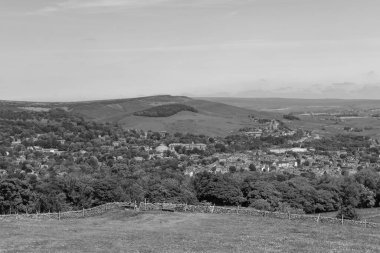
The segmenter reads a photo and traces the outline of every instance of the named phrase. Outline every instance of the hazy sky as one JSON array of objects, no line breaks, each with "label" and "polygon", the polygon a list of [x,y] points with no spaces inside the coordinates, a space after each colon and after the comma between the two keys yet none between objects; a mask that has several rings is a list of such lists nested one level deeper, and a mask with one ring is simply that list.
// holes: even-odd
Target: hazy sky
[{"label": "hazy sky", "polygon": [[375,98],[380,98],[380,0],[374,0],[0,0],[0,99],[55,101],[131,97],[143,95],[164,94],[202,96],[238,96]]}]

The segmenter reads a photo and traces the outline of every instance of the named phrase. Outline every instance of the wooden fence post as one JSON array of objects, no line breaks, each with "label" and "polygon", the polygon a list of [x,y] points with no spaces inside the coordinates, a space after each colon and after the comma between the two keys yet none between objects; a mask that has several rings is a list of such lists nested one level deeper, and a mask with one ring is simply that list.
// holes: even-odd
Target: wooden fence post
[{"label": "wooden fence post", "polygon": [[83,207],[82,212],[82,216],[85,217],[85,212]]},{"label": "wooden fence post", "polygon": [[239,214],[239,205],[237,208],[237,214]]},{"label": "wooden fence post", "polygon": [[319,223],[320,219],[320,214],[319,214],[317,219],[317,223]]},{"label": "wooden fence post", "polygon": [[342,213],[341,224],[343,225],[344,222],[343,215]]}]

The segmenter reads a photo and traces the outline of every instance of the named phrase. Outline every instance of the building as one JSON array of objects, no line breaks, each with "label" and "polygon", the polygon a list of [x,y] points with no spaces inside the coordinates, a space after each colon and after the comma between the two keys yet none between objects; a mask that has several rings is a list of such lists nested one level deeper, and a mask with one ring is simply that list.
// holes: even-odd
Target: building
[{"label": "building", "polygon": [[173,144],[169,144],[169,147],[170,151],[174,152],[176,147],[185,148],[187,150],[192,150],[196,149],[201,150],[206,150],[207,147],[206,144],[200,144],[202,143],[194,144],[195,143],[190,144],[176,143],[171,143]]},{"label": "building", "polygon": [[261,129],[257,129],[259,130],[245,132],[244,134],[247,136],[258,138],[260,138],[262,136],[263,132]]},{"label": "building", "polygon": [[162,144],[160,145],[157,147],[156,147],[155,151],[158,153],[163,153],[168,150],[170,149],[166,146],[167,145]]}]

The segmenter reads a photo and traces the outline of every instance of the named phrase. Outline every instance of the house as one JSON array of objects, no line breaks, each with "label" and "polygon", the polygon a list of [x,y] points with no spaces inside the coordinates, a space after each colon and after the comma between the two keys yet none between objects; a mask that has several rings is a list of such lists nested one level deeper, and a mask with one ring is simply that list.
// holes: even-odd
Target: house
[{"label": "house", "polygon": [[144,158],[142,157],[134,157],[134,159],[135,161],[140,162],[144,161]]},{"label": "house", "polygon": [[3,169],[0,169],[0,178],[2,176],[6,176],[7,175],[7,171]]},{"label": "house", "polygon": [[112,143],[113,147],[119,147],[121,144],[121,142],[119,141],[113,141]]},{"label": "house", "polygon": [[64,139],[60,139],[56,141],[58,142],[62,145],[64,145],[66,141]]},{"label": "house", "polygon": [[169,134],[165,131],[161,131],[157,132],[159,133],[161,138],[164,138]]},{"label": "house", "polygon": [[170,149],[164,144],[161,144],[157,147],[156,147],[155,151],[158,153],[163,153],[168,150]]},{"label": "house", "polygon": [[176,143],[171,143],[173,144],[169,144],[169,149],[173,152],[174,152],[176,147],[185,148],[187,150],[192,150],[196,149],[201,150],[206,150],[206,144],[200,144],[202,143],[194,144],[195,143],[190,144]]},{"label": "house", "polygon": [[261,129],[257,129],[259,130],[250,131],[243,133],[247,136],[253,137],[257,138],[260,138],[262,136],[263,132]]},{"label": "house", "polygon": [[42,149],[42,152],[45,153],[59,154],[62,152],[57,150],[59,149],[49,148],[47,149]]},{"label": "house", "polygon": [[17,140],[12,141],[11,145],[14,146],[20,145],[21,144],[21,140],[19,139]]}]

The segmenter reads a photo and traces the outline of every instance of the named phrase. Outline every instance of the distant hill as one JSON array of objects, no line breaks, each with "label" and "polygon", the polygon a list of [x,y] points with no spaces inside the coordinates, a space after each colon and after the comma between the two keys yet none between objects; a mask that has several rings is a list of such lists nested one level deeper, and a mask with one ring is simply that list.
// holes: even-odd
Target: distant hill
[{"label": "distant hill", "polygon": [[59,107],[71,112],[80,114],[87,119],[102,122],[109,122],[118,123],[127,128],[131,128],[158,131],[167,131],[173,133],[178,132],[202,134],[213,136],[224,136],[241,128],[249,127],[253,127],[254,124],[249,116],[254,116],[258,118],[275,118],[282,119],[281,115],[269,112],[260,112],[255,110],[242,108],[217,102],[195,99],[183,96],[160,95],[156,96],[123,99],[60,103],[21,102],[5,101],[0,101],[0,108],[6,109],[42,111],[51,108],[55,108]]},{"label": "distant hill", "polygon": [[[161,95],[159,96],[154,96],[126,99],[94,101],[73,103],[64,104],[71,111],[85,116],[86,118],[102,122],[116,122],[127,128],[133,128],[146,130],[176,132],[185,132],[210,135],[212,136],[219,135],[223,136],[243,127],[252,126],[252,122],[248,116],[253,115],[260,117],[272,118],[274,114],[270,113],[241,108],[221,103],[180,96]],[[154,117],[158,110],[162,112],[161,116],[166,117]],[[167,109],[165,114],[161,109]]]},{"label": "distant hill", "polygon": [[[248,98],[226,97],[208,97],[203,99],[212,102],[221,103],[248,109],[252,109],[263,112],[282,114],[283,120],[286,124],[292,128],[300,128],[310,130],[323,136],[326,135],[345,133],[344,128],[350,128],[359,129],[364,130],[357,133],[350,132],[352,134],[365,135],[380,139],[380,121],[377,116],[378,112],[380,115],[380,100],[350,99],[302,99],[280,98]],[[345,120],[343,116],[339,121],[331,119],[315,116],[310,116],[310,114],[325,114],[336,115],[343,114],[353,115],[358,114],[362,117],[347,117]],[[295,120],[286,115],[293,115],[301,120]]]},{"label": "distant hill", "polygon": [[141,111],[139,111],[132,114],[136,116],[155,117],[168,117],[176,114],[182,111],[197,112],[198,112],[195,108],[190,106],[176,103],[174,104],[170,104],[157,106]]},{"label": "distant hill", "polygon": [[380,109],[380,100],[351,99],[310,99],[288,98],[250,98],[228,97],[205,97],[204,100],[226,104],[244,108],[262,111],[279,112],[283,113],[309,111],[310,112],[327,112],[331,111],[352,109],[353,110]]}]

